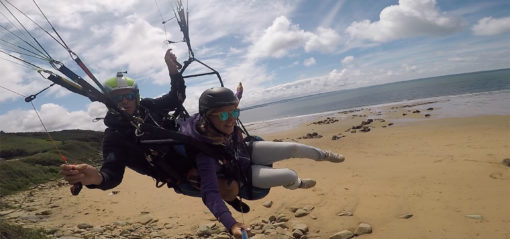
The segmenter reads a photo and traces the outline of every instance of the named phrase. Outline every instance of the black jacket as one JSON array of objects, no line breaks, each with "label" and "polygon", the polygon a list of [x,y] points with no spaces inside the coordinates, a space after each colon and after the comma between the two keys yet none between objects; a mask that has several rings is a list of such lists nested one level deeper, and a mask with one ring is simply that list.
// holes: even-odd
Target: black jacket
[{"label": "black jacket", "polygon": [[[113,188],[120,184],[123,178],[125,167],[128,167],[141,174],[156,177],[155,173],[148,162],[145,158],[145,149],[141,144],[137,143],[137,138],[135,135],[135,128],[130,122],[119,115],[109,111],[105,117],[104,122],[107,127],[105,131],[102,148],[103,154],[103,163],[100,172],[104,178],[100,185],[88,185],[87,188],[97,188],[105,190]],[[167,116],[170,111],[174,111],[179,105],[179,101],[177,97],[177,93],[184,95],[185,88],[183,77],[179,74],[171,75],[171,91],[168,93],[158,98],[145,98],[141,100],[136,115],[144,119],[146,123],[150,123],[154,120],[160,124],[164,116]]]}]

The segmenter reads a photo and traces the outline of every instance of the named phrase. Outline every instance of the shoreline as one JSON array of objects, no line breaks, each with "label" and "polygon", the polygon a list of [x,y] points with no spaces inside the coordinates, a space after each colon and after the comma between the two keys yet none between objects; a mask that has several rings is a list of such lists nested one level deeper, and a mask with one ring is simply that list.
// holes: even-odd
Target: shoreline
[{"label": "shoreline", "polygon": [[[504,102],[510,102],[510,90],[502,90],[500,91],[494,91],[473,93],[417,99],[366,106],[335,110],[325,112],[302,115],[287,117],[276,119],[253,122],[249,122],[244,124],[248,131],[254,130],[257,133],[267,133],[271,131],[278,132],[290,130],[306,122],[315,120],[321,117],[333,116],[347,112],[363,111],[364,110],[386,111],[392,107],[402,105],[413,105],[417,107],[422,106],[427,104],[436,109],[436,117],[438,112],[440,118],[445,118],[460,117],[464,118],[479,115],[505,115],[510,114],[510,105],[505,105]],[[463,111],[450,112],[452,105],[456,107],[463,106]],[[497,104],[491,108],[483,108],[489,104]],[[438,107],[446,109],[437,112]]]},{"label": "shoreline", "polygon": [[[428,112],[429,104],[417,105],[409,108],[407,103],[379,108],[319,116],[313,120],[304,122],[289,130],[260,134],[267,140],[295,141],[344,154],[347,161],[337,164],[295,158],[276,163],[275,168],[287,167],[295,170],[300,177],[317,179],[317,186],[311,189],[290,191],[281,187],[273,188],[267,197],[254,201],[245,201],[253,210],[243,216],[232,210],[235,218],[249,224],[266,220],[271,216],[285,215],[289,220],[286,224],[290,229],[295,223],[304,223],[309,227],[308,238],[328,238],[335,233],[344,230],[354,231],[360,222],[370,224],[373,229],[372,234],[360,235],[359,238],[510,238],[510,214],[509,197],[510,169],[500,162],[505,158],[510,158],[510,114],[447,118],[440,118],[438,107]],[[56,186],[23,193],[6,199],[10,203],[22,202],[21,210],[8,214],[9,220],[32,227],[42,227],[55,230],[55,235],[118,235],[127,230],[132,234],[148,235],[154,233],[165,238],[176,238],[187,233],[197,239],[196,232],[200,226],[215,223],[222,227],[212,216],[199,198],[184,197],[167,188],[155,188],[151,178],[127,170],[123,182],[116,189],[105,191],[84,189],[78,197],[70,196],[68,186]],[[309,208],[309,214],[302,217],[295,216],[291,208]],[[365,132],[351,128],[361,125],[371,129]],[[271,200],[274,204],[267,209],[262,204]],[[88,224],[92,228],[78,229],[79,224]],[[413,113],[417,108],[425,110],[418,113]],[[305,137],[314,131],[317,136]],[[352,216],[340,215],[348,211]],[[363,125],[369,118],[374,121]]]}]

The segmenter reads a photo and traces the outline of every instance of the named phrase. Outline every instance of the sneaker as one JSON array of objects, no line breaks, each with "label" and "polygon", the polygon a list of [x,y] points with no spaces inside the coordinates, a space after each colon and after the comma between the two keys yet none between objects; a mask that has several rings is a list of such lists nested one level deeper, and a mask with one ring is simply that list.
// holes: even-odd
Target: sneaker
[{"label": "sneaker", "polygon": [[322,158],[317,161],[327,161],[335,163],[339,163],[344,161],[344,159],[345,159],[343,155],[337,154],[333,152],[328,151],[324,151]]},{"label": "sneaker", "polygon": [[316,181],[312,179],[301,179],[301,184],[300,182],[299,188],[304,189],[306,189],[314,187],[316,185]]},{"label": "sneaker", "polygon": [[238,198],[237,198],[232,201],[224,201],[226,202],[230,205],[237,211],[243,213],[248,213],[250,211],[250,207],[245,203],[243,202]]}]

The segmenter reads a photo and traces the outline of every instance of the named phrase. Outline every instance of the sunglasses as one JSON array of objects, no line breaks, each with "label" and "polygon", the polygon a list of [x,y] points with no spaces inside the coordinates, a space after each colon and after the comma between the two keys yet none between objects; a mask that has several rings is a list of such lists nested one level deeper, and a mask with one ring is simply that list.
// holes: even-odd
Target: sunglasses
[{"label": "sunglasses", "polygon": [[219,115],[220,120],[224,121],[228,119],[229,117],[229,113],[234,118],[238,118],[240,114],[240,110],[238,109],[236,109],[230,112],[224,112],[210,113],[213,115]]},{"label": "sunglasses", "polygon": [[137,98],[137,94],[135,93],[128,93],[126,94],[112,94],[112,98],[117,102],[121,102],[123,99],[124,98],[125,98],[130,101],[135,100]]}]

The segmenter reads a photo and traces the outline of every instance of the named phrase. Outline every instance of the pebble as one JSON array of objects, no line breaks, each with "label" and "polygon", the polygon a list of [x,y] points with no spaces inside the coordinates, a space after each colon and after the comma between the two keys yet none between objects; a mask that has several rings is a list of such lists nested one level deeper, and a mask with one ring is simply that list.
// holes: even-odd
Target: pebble
[{"label": "pebble", "polygon": [[288,219],[287,215],[283,214],[280,214],[280,216],[279,214],[277,218],[276,216],[276,222],[285,222],[289,221],[289,217]]},{"label": "pebble", "polygon": [[151,218],[153,217],[146,216],[142,216],[135,222],[142,224],[142,225],[146,225],[153,221],[154,219]]},{"label": "pebble", "polygon": [[311,132],[313,133],[308,133],[304,136],[297,138],[300,139],[310,139],[316,138],[320,138],[324,137],[316,132]]},{"label": "pebble", "polygon": [[220,234],[215,236],[214,235],[213,239],[230,239],[231,237],[229,235],[225,234]]},{"label": "pebble", "polygon": [[343,137],[345,136],[341,135],[337,136],[339,135],[333,135],[331,139],[332,140],[338,140],[342,138]]},{"label": "pebble", "polygon": [[309,212],[313,210],[315,207],[313,205],[310,205],[306,206],[303,208],[304,210]]},{"label": "pebble", "polygon": [[480,215],[474,214],[469,214],[471,215],[466,215],[466,217],[472,219],[481,220],[484,218]]},{"label": "pebble", "polygon": [[369,132],[371,130],[370,127],[366,126],[363,126],[361,130],[360,128],[360,132]]},{"label": "pebble", "polygon": [[295,215],[294,213],[295,217],[301,217],[305,216],[309,214],[309,212],[303,209],[298,209],[297,211],[296,209]]},{"label": "pebble", "polygon": [[101,234],[102,233],[105,231],[102,227],[96,226],[97,227],[93,227],[91,230],[92,232]]},{"label": "pebble", "polygon": [[298,207],[289,207],[289,210],[294,213],[300,208]]},{"label": "pebble", "polygon": [[348,239],[354,236],[354,235],[351,231],[347,230],[343,230],[343,231],[338,232],[333,235],[328,238],[330,239]]},{"label": "pebble", "polygon": [[198,229],[196,235],[199,236],[210,236],[213,232],[209,226],[207,225],[201,225]]},{"label": "pebble", "polygon": [[293,230],[292,233],[293,238],[303,238],[301,237],[305,235],[304,234],[303,231],[299,230]]},{"label": "pebble", "polygon": [[278,223],[274,223],[273,226],[277,228],[288,228],[288,226],[284,223],[286,222],[276,222]]},{"label": "pebble", "polygon": [[372,233],[372,229],[371,225],[370,225],[366,223],[360,223],[354,233],[354,234],[359,235],[368,234]]},{"label": "pebble", "polygon": [[306,224],[302,223],[299,223],[292,226],[293,230],[299,230],[303,232],[303,233],[307,233],[309,230],[308,226]]},{"label": "pebble", "polygon": [[77,228],[82,229],[86,229],[93,228],[93,226],[87,223],[81,223],[77,225]]},{"label": "pebble", "polygon": [[503,165],[510,167],[510,158],[506,158],[502,161]]},{"label": "pebble", "polygon": [[262,204],[262,205],[267,208],[269,208],[273,205],[273,201],[267,201]]},{"label": "pebble", "polygon": [[400,218],[404,219],[408,219],[414,216],[412,215],[414,214],[407,213],[408,214],[404,214],[400,216]]},{"label": "pebble", "polygon": [[353,213],[349,211],[343,211],[339,213],[338,212],[337,216],[353,216]]},{"label": "pebble", "polygon": [[127,225],[127,222],[123,221],[117,221],[113,223],[114,225],[119,226],[123,226]]}]

